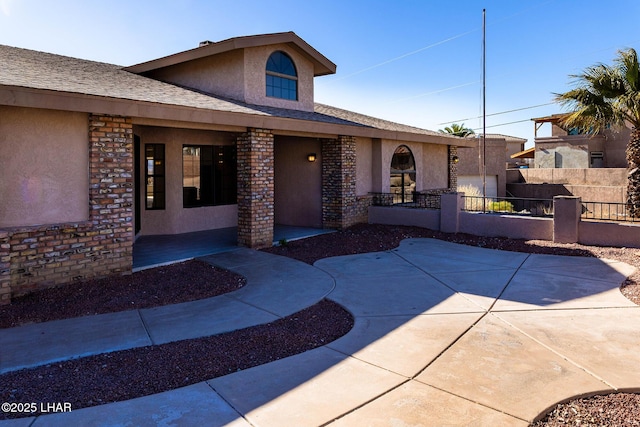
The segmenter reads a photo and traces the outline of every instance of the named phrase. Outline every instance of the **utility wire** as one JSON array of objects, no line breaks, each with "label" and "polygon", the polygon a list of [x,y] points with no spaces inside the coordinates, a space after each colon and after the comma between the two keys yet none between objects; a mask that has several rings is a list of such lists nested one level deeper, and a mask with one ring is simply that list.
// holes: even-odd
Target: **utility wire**
[{"label": "utility wire", "polygon": [[[486,114],[486,117],[495,116],[515,112],[520,111],[537,108],[541,107],[555,104],[553,101],[548,103],[540,104],[531,106],[518,108],[490,114]],[[472,117],[439,123],[436,125],[442,125],[461,122],[482,118],[482,116]]]},{"label": "utility wire", "polygon": [[339,78],[334,79],[331,81],[340,81],[365,72],[382,66],[390,63],[418,53],[423,51],[443,44],[448,42],[478,31],[478,29],[474,29],[448,38],[429,45],[416,50],[385,61],[368,67]]},{"label": "utility wire", "polygon": [[[365,68],[347,75],[331,80],[333,81],[340,81],[365,72],[388,64],[407,57],[446,43],[457,39],[481,30],[481,28],[477,28],[450,37],[410,52],[401,55],[371,66]],[[535,5],[493,22],[489,25],[494,25],[511,19],[517,16],[525,13],[529,11],[546,5],[555,1],[556,0],[548,0],[548,1]]]},{"label": "utility wire", "polygon": [[[492,128],[504,126],[514,124],[526,122],[530,122],[532,120],[530,119],[524,119],[526,120],[522,120],[505,123],[487,126],[485,127],[488,128]],[[478,128],[475,128],[473,129],[474,131],[483,129],[482,128],[483,127]]]}]

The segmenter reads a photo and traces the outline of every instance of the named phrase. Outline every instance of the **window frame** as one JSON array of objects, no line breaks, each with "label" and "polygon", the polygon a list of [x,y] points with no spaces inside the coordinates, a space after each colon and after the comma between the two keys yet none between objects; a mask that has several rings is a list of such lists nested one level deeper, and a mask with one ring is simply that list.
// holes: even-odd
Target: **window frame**
[{"label": "window frame", "polygon": [[[182,151],[182,178],[183,200],[182,207],[186,209],[203,207],[230,205],[237,204],[237,149],[235,145],[211,145],[183,144]],[[188,149],[192,149],[197,153],[198,160],[197,173],[190,177],[198,181],[198,185],[185,185],[187,181],[185,155]]]},{"label": "window frame", "polygon": [[[298,101],[298,77],[297,68],[291,56],[284,52],[279,50],[272,52],[267,61],[265,68],[265,95],[269,98],[281,99],[293,101]],[[271,59],[277,54],[287,59],[292,69],[293,75],[282,71],[284,70],[272,69],[277,67],[276,61]]]},{"label": "window frame", "polygon": [[[145,201],[144,205],[146,210],[162,210],[166,209],[166,163],[165,144],[153,143],[145,144],[144,166],[145,174]],[[149,160],[153,162],[150,168]]]},{"label": "window frame", "polygon": [[[399,145],[394,151],[391,159],[390,170],[390,189],[393,193],[391,182],[394,178],[400,178],[400,184],[398,188],[398,192],[393,194],[400,197],[394,197],[394,204],[403,204],[409,202],[413,202],[415,187],[413,192],[407,190],[411,183],[417,183],[417,167],[412,150],[406,145]],[[405,181],[408,175],[410,182]]]}]

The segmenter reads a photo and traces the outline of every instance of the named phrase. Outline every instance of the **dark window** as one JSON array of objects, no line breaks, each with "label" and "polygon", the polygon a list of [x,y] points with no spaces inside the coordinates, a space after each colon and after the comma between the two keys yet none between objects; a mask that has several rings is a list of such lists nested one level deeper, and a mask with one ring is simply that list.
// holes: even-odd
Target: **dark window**
[{"label": "dark window", "polygon": [[145,144],[145,175],[146,187],[145,196],[146,198],[145,203],[146,209],[165,209],[165,148],[164,144]]},{"label": "dark window", "polygon": [[394,196],[394,203],[403,203],[412,202],[414,193],[416,190],[416,167],[414,158],[410,149],[406,146],[402,145],[397,148],[394,152],[391,163],[390,185],[390,189]]},{"label": "dark window", "polygon": [[226,145],[224,146],[183,146],[183,206],[187,208],[192,207],[237,204],[236,150],[235,146]]},{"label": "dark window", "polygon": [[266,69],[266,96],[291,100],[297,100],[297,74],[294,63],[288,55],[280,51],[276,51],[268,58]]}]

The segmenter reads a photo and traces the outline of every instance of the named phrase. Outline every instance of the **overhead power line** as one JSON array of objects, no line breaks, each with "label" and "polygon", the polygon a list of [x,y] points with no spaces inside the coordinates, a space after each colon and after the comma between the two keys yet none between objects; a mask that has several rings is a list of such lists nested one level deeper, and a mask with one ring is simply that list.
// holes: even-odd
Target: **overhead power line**
[{"label": "overhead power line", "polygon": [[[487,114],[486,117],[495,116],[514,112],[537,108],[554,104],[554,102],[550,102],[548,103],[540,104],[531,106],[514,109],[504,111],[495,113]],[[482,118],[482,116],[477,116],[461,119],[439,123],[437,125],[442,125],[454,123],[463,122],[467,120],[471,120],[475,119]]]},{"label": "overhead power line", "polygon": [[474,29],[448,38],[437,42],[432,44],[410,52],[403,54],[399,56],[382,62],[368,67],[344,76],[334,79],[333,81],[343,80],[362,73],[385,65],[407,57],[421,52],[428,49],[444,44],[448,42],[478,31],[478,29]]},{"label": "overhead power line", "polygon": [[[492,128],[504,126],[514,124],[526,122],[530,122],[532,120],[530,119],[524,119],[526,120],[522,120],[505,123],[488,126],[485,127],[488,128]],[[474,128],[474,131],[480,130],[483,128]]]}]

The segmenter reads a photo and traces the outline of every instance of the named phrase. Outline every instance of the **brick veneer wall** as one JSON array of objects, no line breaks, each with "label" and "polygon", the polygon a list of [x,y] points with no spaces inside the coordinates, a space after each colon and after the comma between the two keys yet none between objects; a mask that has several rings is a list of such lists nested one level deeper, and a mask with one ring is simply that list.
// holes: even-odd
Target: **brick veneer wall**
[{"label": "brick veneer wall", "polygon": [[274,137],[271,131],[262,129],[248,129],[248,131],[237,138],[238,208],[238,245],[253,248],[270,247],[273,242],[274,212]]},{"label": "brick veneer wall", "polygon": [[354,223],[369,223],[369,217],[368,210],[369,212],[369,207],[373,205],[373,195],[369,194],[365,195],[360,195],[356,197],[356,207],[355,214]]},{"label": "brick veneer wall", "polygon": [[341,229],[346,228],[358,222],[358,210],[356,200],[356,138],[349,136],[340,136],[336,139],[328,139],[322,140],[322,209],[323,227]]},{"label": "brick veneer wall", "polygon": [[457,191],[457,163],[454,162],[454,157],[457,157],[457,146],[448,146],[448,165],[449,177],[448,182],[449,180],[448,186],[451,191]]},{"label": "brick veneer wall", "polygon": [[130,273],[132,268],[133,222],[133,147],[131,118],[89,115],[89,220],[84,222],[22,227],[0,230],[0,303],[9,303],[12,296],[22,295],[33,290],[78,280],[105,276],[118,273]]}]

